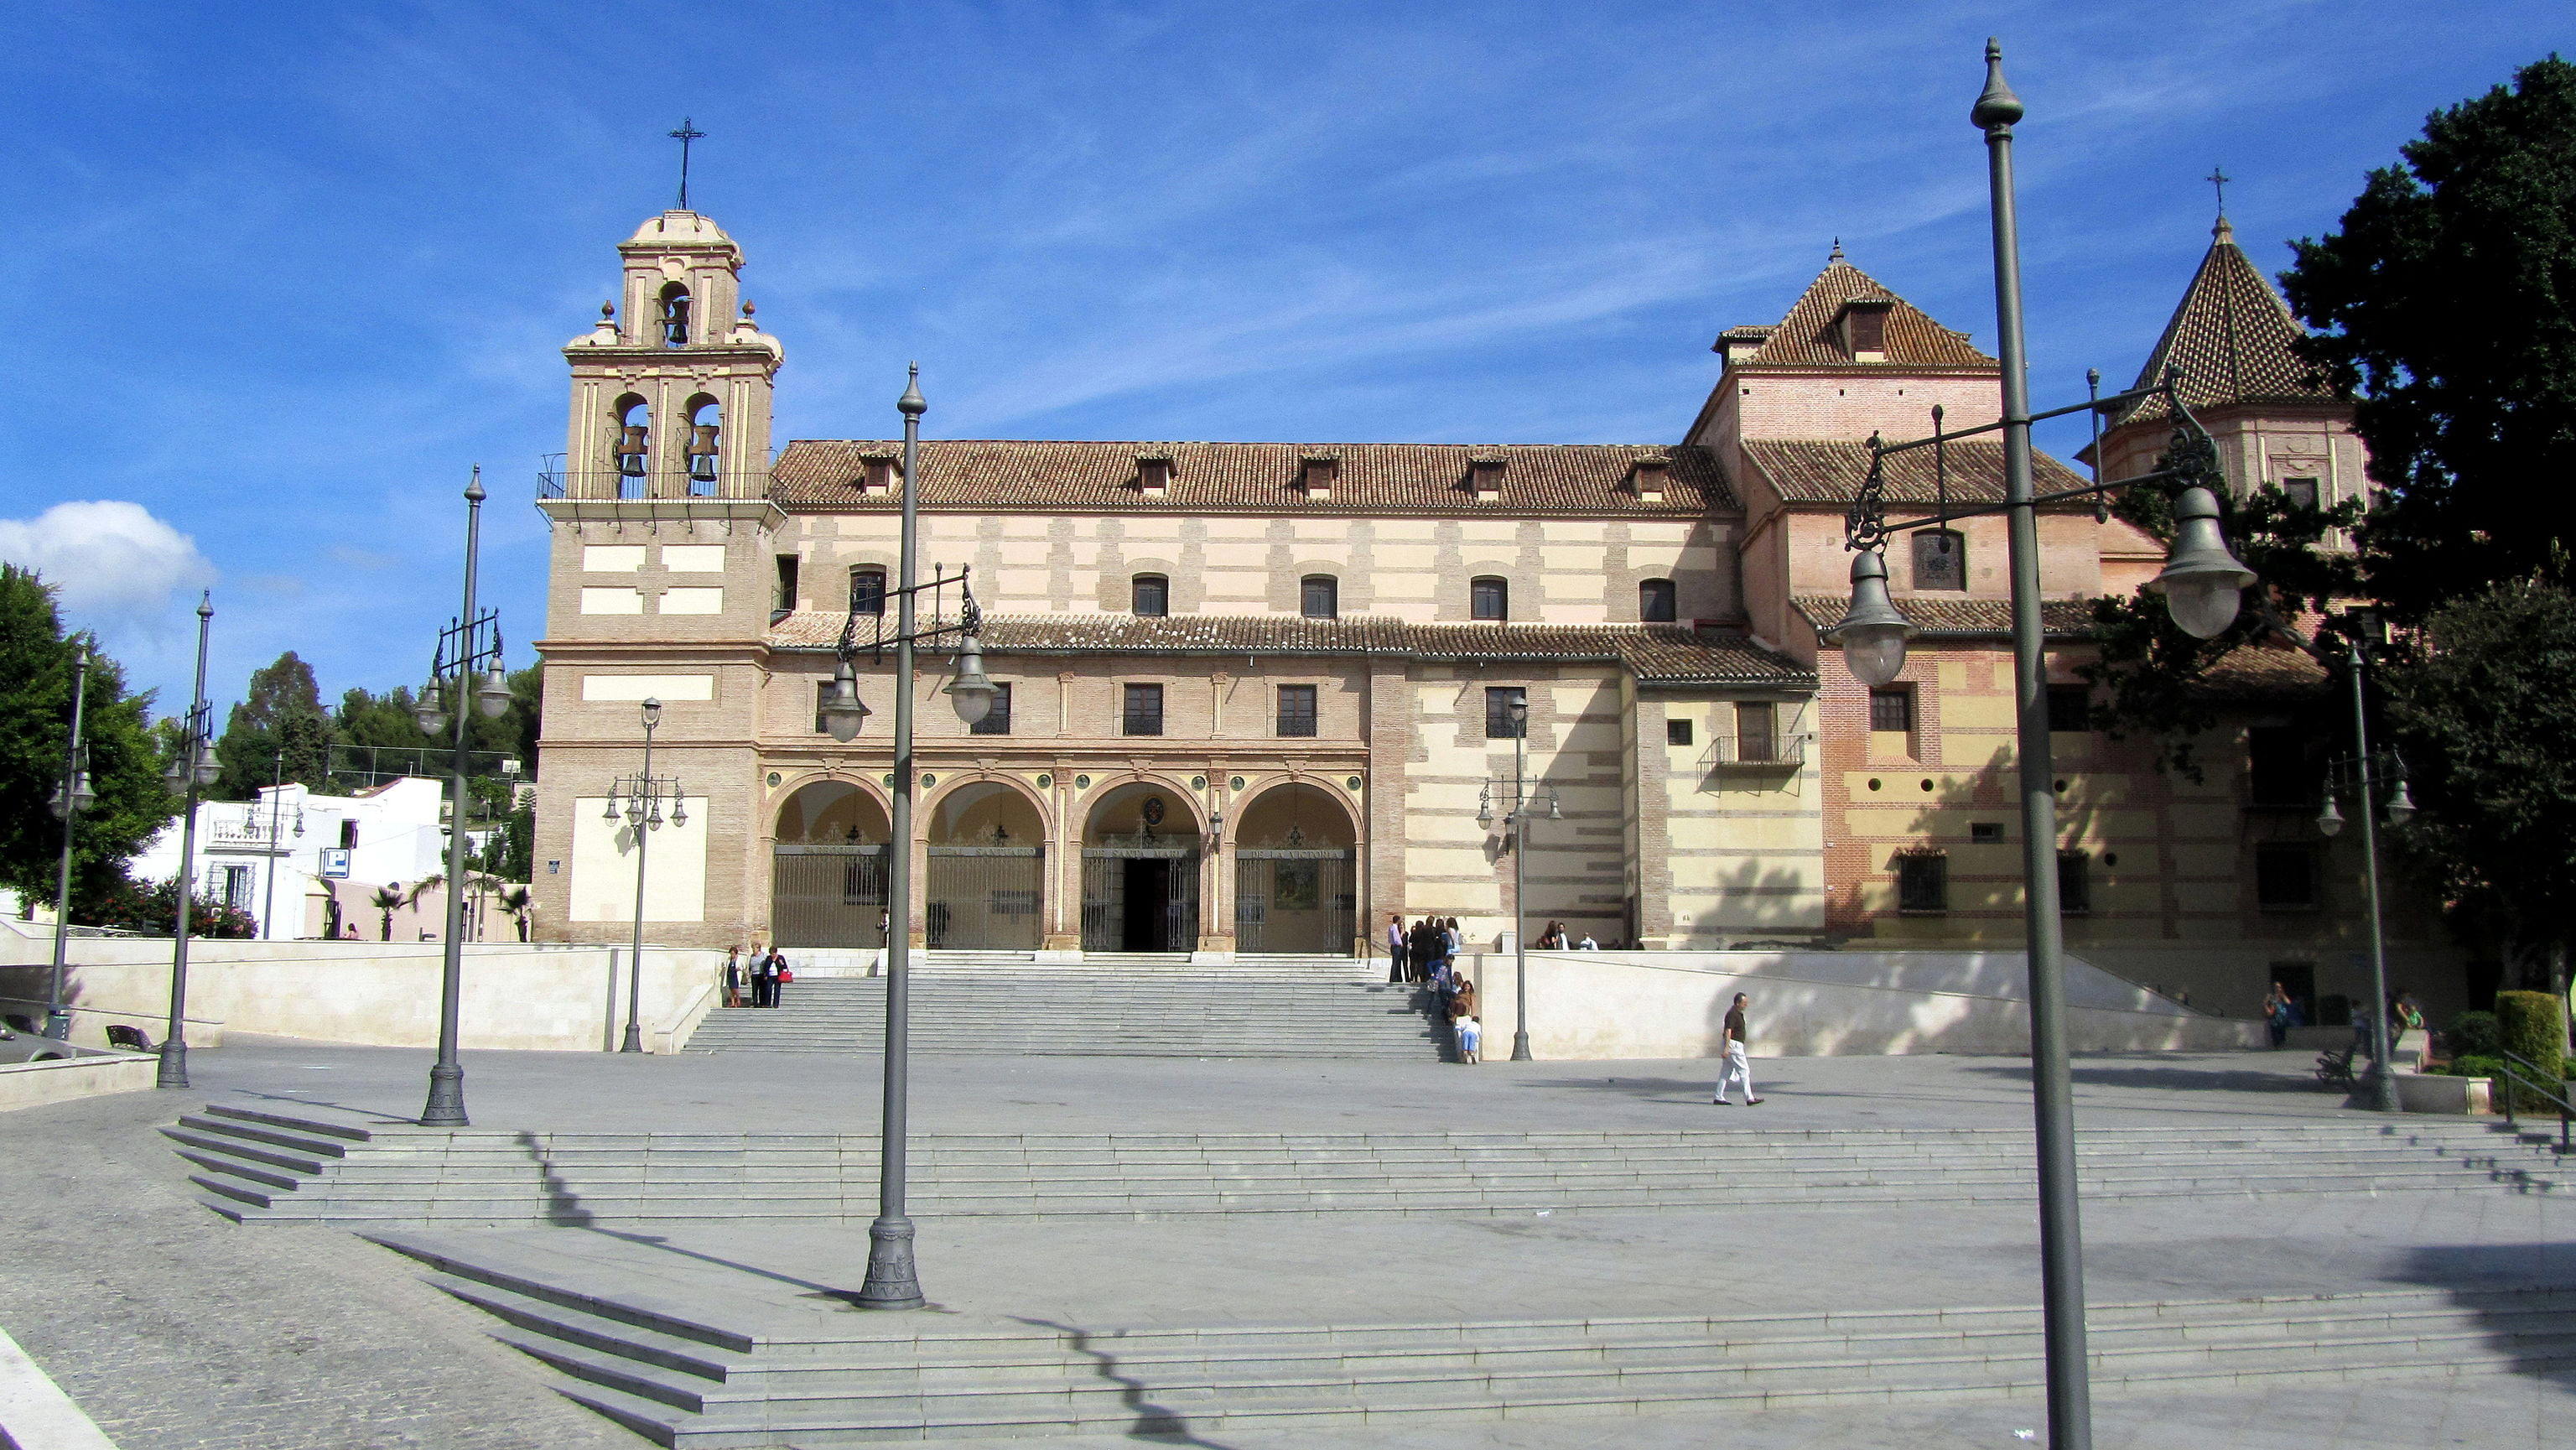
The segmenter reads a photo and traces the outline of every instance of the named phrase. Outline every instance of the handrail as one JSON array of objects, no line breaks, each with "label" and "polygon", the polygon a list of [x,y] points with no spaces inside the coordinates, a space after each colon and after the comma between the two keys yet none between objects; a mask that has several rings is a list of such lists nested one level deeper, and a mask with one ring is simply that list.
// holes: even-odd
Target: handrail
[{"label": "handrail", "polygon": [[2561,1117],[2561,1142],[2557,1151],[2562,1155],[2569,1153],[2571,1119],[2576,1119],[2576,1107],[2563,1092],[2563,1081],[2553,1086],[2538,1065],[2499,1045],[2496,1053],[2506,1065],[2504,1089],[2505,1112],[2509,1129],[2518,1129],[2514,1103],[2518,1095],[2516,1077],[2526,1075],[2536,1094],[2558,1107]]}]

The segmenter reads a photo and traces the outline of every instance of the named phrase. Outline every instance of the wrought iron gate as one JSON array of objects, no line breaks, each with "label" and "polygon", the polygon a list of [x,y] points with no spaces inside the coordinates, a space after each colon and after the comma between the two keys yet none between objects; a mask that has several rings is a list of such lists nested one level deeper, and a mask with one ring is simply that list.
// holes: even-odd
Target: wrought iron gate
[{"label": "wrought iron gate", "polygon": [[1348,954],[1356,937],[1355,851],[1347,848],[1297,849],[1237,849],[1236,918],[1238,952]]},{"label": "wrought iron gate", "polygon": [[779,947],[860,948],[883,945],[882,914],[886,905],[889,861],[888,846],[781,845],[774,847],[772,938]]},{"label": "wrought iron gate", "polygon": [[[1199,897],[1200,854],[1195,847],[1149,846],[1085,847],[1084,854],[1082,917],[1083,950],[1109,952],[1134,950],[1191,952],[1198,946],[1200,918]],[[1128,934],[1131,862],[1167,862],[1168,874],[1160,906],[1158,940],[1131,946]]]},{"label": "wrought iron gate", "polygon": [[930,948],[980,950],[1034,950],[1042,940],[1043,848],[994,846],[928,847],[926,907],[927,944]]}]

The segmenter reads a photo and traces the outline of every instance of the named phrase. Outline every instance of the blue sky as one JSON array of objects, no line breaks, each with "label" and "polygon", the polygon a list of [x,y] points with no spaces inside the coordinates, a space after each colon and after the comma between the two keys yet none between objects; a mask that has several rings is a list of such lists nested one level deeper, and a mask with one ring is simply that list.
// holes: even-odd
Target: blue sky
[{"label": "blue sky", "polygon": [[2258,264],[2286,264],[2285,238],[2322,232],[2431,110],[2485,89],[2576,33],[2564,3],[1766,4],[780,4],[171,4],[9,0],[7,165],[21,219],[6,306],[15,396],[0,465],[0,556],[49,564],[72,612],[174,710],[185,704],[195,587],[217,592],[213,694],[229,702],[251,669],[291,647],[316,664],[325,692],[415,682],[456,595],[466,469],[486,469],[486,595],[501,606],[516,665],[541,625],[545,535],[532,475],[564,435],[563,345],[614,290],[614,244],[672,198],[678,118],[701,126],[692,199],[747,247],[746,292],[785,347],[778,438],[886,436],[907,357],[922,361],[929,436],[1524,442],[1675,440],[1714,379],[1717,330],[1779,318],[1840,236],[1856,264],[1992,348],[1982,145],[1966,120],[1991,32],[2030,111],[2019,147],[2034,386],[2042,405],[2078,397],[2088,365],[2123,383],[2140,364],[2208,240],[2212,164],[2230,172],[2229,211]]}]

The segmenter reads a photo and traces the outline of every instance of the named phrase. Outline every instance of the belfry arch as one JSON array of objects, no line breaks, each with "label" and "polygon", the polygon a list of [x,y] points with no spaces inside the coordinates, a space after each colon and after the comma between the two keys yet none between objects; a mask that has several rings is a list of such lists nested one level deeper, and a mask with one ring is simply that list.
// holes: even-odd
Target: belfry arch
[{"label": "belfry arch", "polygon": [[871,793],[846,780],[816,780],[796,789],[780,807],[773,846],[772,941],[781,948],[871,949],[885,944],[883,920],[888,898],[890,824],[884,807]]},{"label": "belfry arch", "polygon": [[1187,953],[1196,950],[1199,938],[1202,830],[1196,806],[1188,794],[1156,780],[1127,782],[1106,792],[1090,805],[1083,836],[1082,948],[1087,952]]},{"label": "belfry arch", "polygon": [[1358,935],[1357,826],[1341,798],[1311,783],[1288,781],[1265,788],[1242,809],[1234,832],[1236,943],[1239,952],[1346,956]]},{"label": "belfry arch", "polygon": [[1042,942],[1045,822],[1035,801],[1013,785],[988,780],[963,782],[940,795],[931,805],[926,838],[925,944],[934,950],[1033,951]]}]

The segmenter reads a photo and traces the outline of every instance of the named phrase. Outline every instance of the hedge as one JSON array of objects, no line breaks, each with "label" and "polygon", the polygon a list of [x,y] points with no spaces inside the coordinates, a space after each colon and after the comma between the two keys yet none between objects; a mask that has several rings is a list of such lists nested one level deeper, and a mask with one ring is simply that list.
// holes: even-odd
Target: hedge
[{"label": "hedge", "polygon": [[[2544,1080],[2558,1085],[2564,1081],[2565,1008],[2559,998],[2548,992],[2504,991],[2495,995],[2502,1047],[2530,1063]],[[2532,1091],[2519,1092],[2516,1105],[2526,1111],[2538,1111],[2549,1106]]]}]

